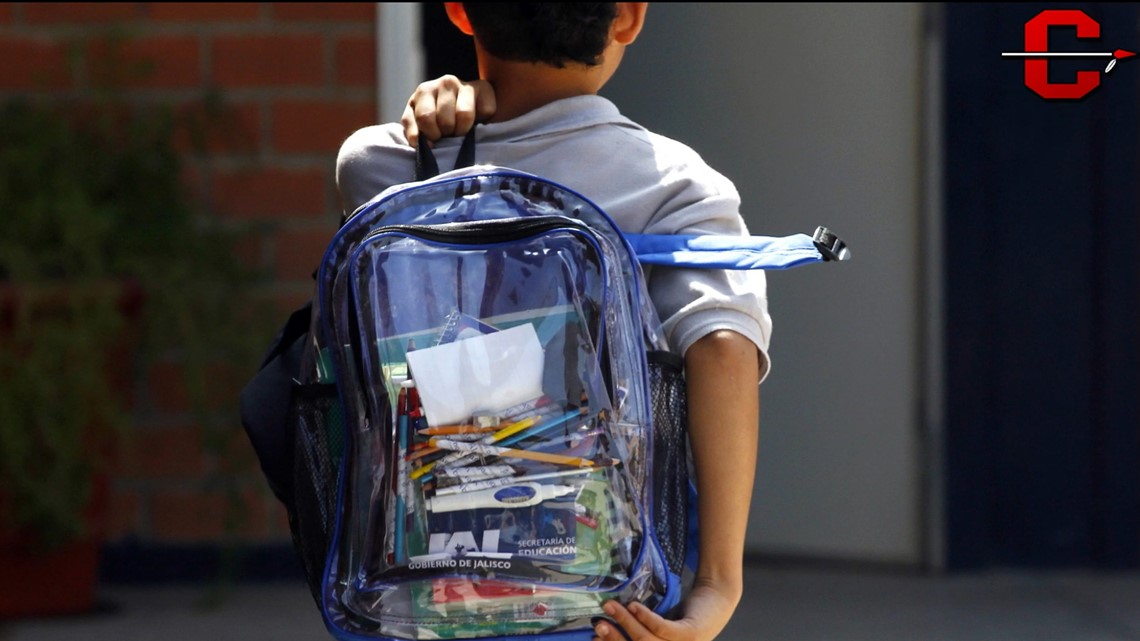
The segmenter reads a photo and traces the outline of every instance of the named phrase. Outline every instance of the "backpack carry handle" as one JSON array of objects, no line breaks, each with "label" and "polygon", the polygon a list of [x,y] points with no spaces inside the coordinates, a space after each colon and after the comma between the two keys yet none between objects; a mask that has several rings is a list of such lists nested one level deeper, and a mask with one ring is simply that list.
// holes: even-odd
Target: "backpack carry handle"
[{"label": "backpack carry handle", "polygon": [[[432,178],[440,174],[440,170],[433,152],[425,136],[419,135],[416,153],[414,180],[418,182]],[[464,138],[458,154],[454,169],[469,167],[474,165],[475,125],[473,125]]]}]

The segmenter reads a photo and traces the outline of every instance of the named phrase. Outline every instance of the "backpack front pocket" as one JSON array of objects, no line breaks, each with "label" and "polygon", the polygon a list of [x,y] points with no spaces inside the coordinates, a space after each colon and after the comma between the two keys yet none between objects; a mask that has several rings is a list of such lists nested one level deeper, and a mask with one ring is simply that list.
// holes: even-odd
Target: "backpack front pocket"
[{"label": "backpack front pocket", "polygon": [[[397,628],[398,636],[415,636],[426,621],[439,621],[429,636],[491,617],[527,627],[598,613],[601,600],[636,578],[644,545],[643,464],[634,462],[647,435],[639,414],[624,411],[634,381],[625,368],[612,366],[614,325],[608,299],[608,274],[595,238],[586,228],[567,219],[555,217],[456,225],[380,227],[359,245],[347,265],[351,315],[337,330],[351,348],[365,418],[351,440],[347,496],[358,497],[344,512],[341,572],[345,606],[359,617]],[[519,611],[522,593],[529,609]]]}]

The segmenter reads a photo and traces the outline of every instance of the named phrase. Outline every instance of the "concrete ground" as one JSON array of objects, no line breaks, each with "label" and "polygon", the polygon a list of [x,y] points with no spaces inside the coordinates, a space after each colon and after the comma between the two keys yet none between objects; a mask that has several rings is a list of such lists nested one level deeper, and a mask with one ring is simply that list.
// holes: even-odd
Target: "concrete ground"
[{"label": "concrete ground", "polygon": [[[1046,572],[1005,571],[943,576],[922,576],[905,573],[808,568],[749,567],[744,600],[720,641],[1140,641],[1140,573]],[[99,613],[59,620],[34,620],[0,623],[0,641],[320,641],[329,637],[305,588],[299,583],[238,584],[219,591],[215,586],[104,586]]]}]

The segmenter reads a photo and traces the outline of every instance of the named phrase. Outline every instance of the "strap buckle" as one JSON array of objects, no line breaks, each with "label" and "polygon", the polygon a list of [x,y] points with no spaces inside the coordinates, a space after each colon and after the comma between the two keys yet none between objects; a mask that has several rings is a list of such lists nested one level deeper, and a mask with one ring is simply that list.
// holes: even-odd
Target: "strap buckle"
[{"label": "strap buckle", "polygon": [[813,241],[817,249],[823,256],[825,261],[843,261],[851,259],[851,254],[844,241],[827,228],[819,225],[816,229],[813,235]]}]

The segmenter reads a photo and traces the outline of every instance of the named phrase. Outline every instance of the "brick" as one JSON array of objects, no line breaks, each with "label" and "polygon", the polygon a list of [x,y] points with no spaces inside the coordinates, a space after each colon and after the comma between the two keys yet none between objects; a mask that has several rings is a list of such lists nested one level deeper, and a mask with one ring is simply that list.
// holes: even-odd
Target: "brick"
[{"label": "brick", "polygon": [[178,490],[176,491],[155,491],[150,498],[150,511],[151,533],[155,539],[168,542],[190,542],[213,541],[221,539],[226,532],[226,518],[227,502],[224,495],[216,492],[208,493],[191,490]]},{"label": "brick", "polygon": [[206,23],[251,21],[260,17],[261,8],[259,3],[186,2],[159,2],[146,4],[148,18],[157,21],[182,22],[201,22]]},{"label": "brick", "polygon": [[212,56],[214,82],[220,86],[229,88],[252,87],[309,87],[322,85],[325,81],[324,70],[323,42],[320,37],[313,35],[288,35],[254,36],[245,35],[218,37],[214,42]]},{"label": "brick", "polygon": [[200,44],[198,37],[182,36],[144,38],[124,41],[117,51],[112,51],[107,42],[96,42],[88,49],[91,60],[104,60],[103,64],[93,63],[92,67],[94,81],[118,79],[122,86],[141,88],[190,88],[202,85]]},{"label": "brick", "polygon": [[183,163],[180,181],[186,191],[187,195],[196,202],[206,202],[208,191],[205,172],[191,161]]},{"label": "brick", "polygon": [[279,280],[311,280],[312,272],[317,266],[333,234],[330,230],[321,228],[308,230],[280,232],[277,237],[275,256],[275,272]]},{"label": "brick", "polygon": [[263,491],[251,488],[237,490],[232,496],[219,491],[191,490],[193,489],[155,491],[150,498],[150,520],[153,539],[166,542],[210,542],[232,537],[247,540],[259,540],[265,537],[269,512]]},{"label": "brick", "polygon": [[325,211],[325,197],[328,181],[325,170],[317,169],[305,170],[276,169],[217,171],[214,177],[212,199],[217,213],[235,218],[254,219],[270,219],[294,216],[310,217],[323,215]]},{"label": "brick", "polygon": [[155,411],[174,413],[186,411],[189,407],[184,370],[180,364],[168,361],[154,363],[149,370],[146,382],[150,397],[150,402]]},{"label": "brick", "polygon": [[266,253],[269,240],[263,235],[257,235],[251,234],[238,240],[234,244],[234,253],[243,265],[255,270],[260,270],[267,267]]},{"label": "brick", "polygon": [[205,364],[202,374],[202,384],[205,396],[204,401],[205,408],[209,410],[218,410],[237,407],[239,401],[238,397],[240,390],[249,372],[239,369],[234,363],[224,362],[214,362]]},{"label": "brick", "polygon": [[13,19],[12,14],[12,3],[4,2],[0,4],[0,25],[3,25],[11,23]]},{"label": "brick", "polygon": [[148,371],[145,383],[148,391],[151,411],[159,415],[181,414],[192,409],[207,411],[222,409],[236,406],[241,384],[248,373],[240,371],[232,364],[219,362],[202,364],[200,370],[191,371],[190,366],[176,360],[164,360],[152,364]]},{"label": "brick", "polygon": [[296,309],[313,299],[313,280],[310,275],[306,275],[304,280],[293,281],[294,287],[289,288],[289,291],[278,292],[273,298],[274,308],[281,323]]},{"label": "brick", "polygon": [[232,502],[227,505],[229,510],[227,526],[228,530],[247,540],[259,540],[265,538],[269,516],[269,505],[267,504],[264,490],[252,487],[242,490],[237,498],[237,502]]},{"label": "brick", "polygon": [[[262,475],[256,455],[248,436],[236,424],[232,430],[226,430],[218,434],[220,440],[217,467],[220,473],[231,479],[246,479],[258,485]],[[238,403],[236,397],[233,402],[233,406],[237,407]]]},{"label": "brick", "polygon": [[334,51],[335,61],[336,84],[341,87],[373,88],[377,85],[376,48],[376,39],[372,36],[342,36],[336,40]]},{"label": "brick", "polygon": [[141,507],[142,503],[138,493],[133,490],[116,489],[111,492],[108,514],[105,524],[105,534],[108,541],[115,541],[139,533],[141,529]]},{"label": "brick", "polygon": [[0,38],[0,86],[6,90],[49,89],[57,89],[69,86],[71,82],[71,72],[68,66],[65,48],[60,43],[44,40],[13,37]]},{"label": "brick", "polygon": [[176,132],[175,145],[179,150],[187,153],[226,154],[251,154],[257,151],[261,143],[261,109],[259,105],[248,103],[223,104],[219,110],[199,102],[179,105],[179,116],[187,125]]},{"label": "brick", "polygon": [[357,129],[375,122],[375,112],[372,103],[325,101],[282,101],[275,104],[272,113],[272,133],[273,147],[277,152],[292,153],[335,153],[347,137]]},{"label": "brick", "polygon": [[318,21],[355,21],[371,27],[376,17],[376,3],[348,2],[296,2],[292,3],[272,3],[274,17],[286,21],[299,21],[303,22]]},{"label": "brick", "polygon": [[133,477],[149,480],[194,479],[202,476],[207,470],[206,455],[203,449],[201,430],[195,426],[185,425],[172,427],[155,427],[136,430],[131,448],[131,458],[127,468]]},{"label": "brick", "polygon": [[267,526],[267,537],[271,539],[283,539],[288,540],[290,537],[290,530],[288,522],[288,514],[284,507],[280,502],[273,498],[268,509]]},{"label": "brick", "polygon": [[136,18],[138,14],[138,3],[112,2],[58,2],[31,2],[23,4],[24,20],[31,24],[74,24],[111,23]]}]

